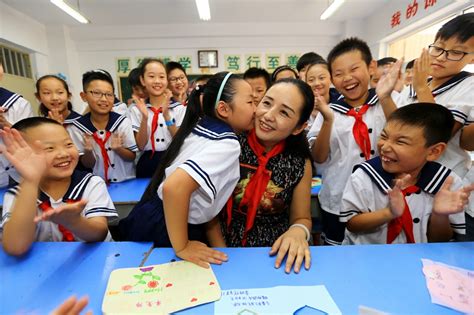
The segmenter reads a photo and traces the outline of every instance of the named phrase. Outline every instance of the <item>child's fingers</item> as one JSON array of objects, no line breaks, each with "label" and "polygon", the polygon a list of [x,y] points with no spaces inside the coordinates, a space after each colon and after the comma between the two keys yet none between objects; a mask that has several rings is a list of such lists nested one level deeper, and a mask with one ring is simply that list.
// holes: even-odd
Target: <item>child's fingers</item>
[{"label": "child's fingers", "polygon": [[14,129],[11,129],[12,134],[14,139],[18,144],[20,147],[24,148],[29,147],[28,143],[26,142],[18,130]]},{"label": "child's fingers", "polygon": [[72,308],[73,308],[77,301],[77,299],[75,296],[71,296],[66,300],[57,308],[50,314],[53,315],[57,315],[70,314]]},{"label": "child's fingers", "polygon": [[310,269],[311,263],[311,253],[308,247],[307,249],[306,247],[305,252],[305,269],[308,270]]},{"label": "child's fingers", "polygon": [[463,187],[462,190],[468,194],[469,195],[474,189],[474,183],[471,184]]},{"label": "child's fingers", "polygon": [[89,301],[89,298],[86,296],[84,296],[75,303],[72,308],[67,314],[80,314],[82,310],[86,307]]},{"label": "child's fingers", "polygon": [[[280,268],[281,264],[290,248],[290,243],[288,242],[282,242],[282,243],[278,251],[275,262],[275,268]],[[288,261],[288,258],[287,259]]]},{"label": "child's fingers", "polygon": [[450,191],[451,186],[453,182],[453,178],[452,176],[448,176],[448,177],[443,184],[440,190],[446,190]]},{"label": "child's fingers", "polygon": [[281,245],[282,239],[281,235],[274,243],[272,246],[270,251],[269,254],[271,256],[275,255],[277,253],[278,249]]}]

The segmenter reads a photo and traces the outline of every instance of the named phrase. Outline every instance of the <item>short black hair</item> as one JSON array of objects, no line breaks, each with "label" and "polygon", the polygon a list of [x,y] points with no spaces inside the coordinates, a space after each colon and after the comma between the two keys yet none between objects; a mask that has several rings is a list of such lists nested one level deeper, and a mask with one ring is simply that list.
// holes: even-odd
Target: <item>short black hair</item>
[{"label": "short black hair", "polygon": [[11,128],[23,132],[31,128],[37,127],[46,124],[51,124],[58,125],[62,127],[63,127],[63,125],[55,120],[46,117],[36,116],[35,117],[31,117],[20,120],[14,124],[13,124]]},{"label": "short black hair", "polygon": [[85,91],[90,83],[93,81],[98,80],[107,82],[111,84],[113,91],[114,89],[114,85],[112,77],[108,71],[101,69],[96,69],[87,72],[83,74],[82,79],[83,90]]},{"label": "short black hair", "polygon": [[406,70],[411,69],[413,68],[415,59],[414,59],[410,61],[409,61],[406,66],[405,69]]},{"label": "short black hair", "polygon": [[296,67],[297,71],[299,72],[304,68],[309,65],[319,60],[324,60],[324,58],[318,54],[314,52],[309,52],[304,54],[298,59]]},{"label": "short black hair", "polygon": [[173,70],[177,69],[181,70],[185,75],[186,73],[185,69],[180,63],[173,61],[169,61],[165,66],[167,74],[169,75],[169,73]]},{"label": "short black hair", "polygon": [[427,147],[440,142],[446,143],[450,140],[453,127],[455,122],[451,111],[442,105],[430,103],[413,103],[398,109],[391,114],[387,120],[387,122],[398,122],[402,124],[422,128]]},{"label": "short black hair", "polygon": [[243,79],[248,79],[263,78],[265,81],[267,86],[267,90],[271,85],[271,79],[270,75],[266,69],[260,68],[252,67],[250,68],[244,72]]},{"label": "short black hair", "polygon": [[271,76],[271,80],[273,84],[276,80],[277,75],[283,71],[291,71],[295,76],[295,78],[298,78],[298,75],[294,69],[287,65],[282,65],[278,67],[273,71],[273,72]]},{"label": "short black hair", "polygon": [[131,70],[128,76],[128,81],[131,87],[142,87],[142,85],[140,79],[140,70],[139,68],[135,68]]},{"label": "short black hair", "polygon": [[356,37],[352,37],[345,39],[340,42],[332,49],[328,55],[327,59],[329,70],[332,74],[332,64],[336,58],[346,53],[353,51],[358,51],[360,52],[365,63],[366,63],[368,67],[373,59],[371,52],[368,44],[364,41]]},{"label": "short black hair", "polygon": [[451,38],[456,38],[462,43],[467,41],[474,36],[474,13],[466,13],[461,15],[457,16],[446,23],[439,29],[435,37],[435,41],[439,39],[443,40],[447,40]]},{"label": "short black hair", "polygon": [[382,67],[386,65],[389,65],[393,63],[397,62],[397,59],[393,57],[384,57],[386,58],[382,58],[378,60],[377,61],[377,67]]}]

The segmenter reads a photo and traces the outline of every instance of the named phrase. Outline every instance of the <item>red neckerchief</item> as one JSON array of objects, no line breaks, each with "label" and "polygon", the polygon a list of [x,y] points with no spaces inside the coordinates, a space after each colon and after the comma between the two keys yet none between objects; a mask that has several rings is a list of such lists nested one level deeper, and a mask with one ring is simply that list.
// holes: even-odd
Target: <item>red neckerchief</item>
[{"label": "red neckerchief", "polygon": [[101,151],[102,159],[103,157],[104,171],[105,181],[109,186],[108,174],[108,170],[110,162],[110,159],[107,153],[107,150],[105,146],[106,142],[107,142],[111,135],[111,131],[107,131],[103,140],[98,136],[97,131],[93,133],[93,138],[95,142],[99,145]]},{"label": "red neckerchief", "polygon": [[415,243],[413,231],[413,223],[411,213],[408,205],[405,198],[406,194],[410,194],[418,192],[420,188],[414,185],[406,188],[401,191],[404,197],[404,201],[405,205],[404,210],[402,216],[392,220],[388,223],[387,240],[387,244],[391,244],[401,232],[402,228],[405,233],[407,239],[407,243]]},{"label": "red neckerchief", "polygon": [[[285,145],[285,141],[283,140],[272,148],[269,152],[265,152],[265,148],[258,142],[255,131],[254,129],[248,134],[247,138],[249,146],[258,158],[258,166],[256,172],[251,177],[245,189],[245,192],[239,206],[239,208],[243,213],[242,208],[247,207],[246,223],[245,230],[242,241],[242,245],[245,246],[247,241],[247,234],[252,229],[257,212],[258,206],[270,180],[271,174],[266,168],[268,161],[273,157],[283,152]],[[229,202],[227,205],[228,223],[230,223],[232,207],[231,206],[229,212]]]},{"label": "red neckerchief", "polygon": [[[75,241],[74,236],[71,231],[70,231],[62,225],[58,224],[58,228],[62,235],[62,241],[67,242],[71,242]],[[39,208],[44,212],[50,211],[52,209],[51,204],[49,200],[44,200],[46,201],[42,201],[39,205]],[[75,202],[72,200],[71,202],[67,201],[67,203]]]},{"label": "red neckerchief", "polygon": [[371,105],[365,104],[360,109],[358,112],[353,108],[348,111],[347,115],[355,117],[355,121],[353,127],[353,135],[356,142],[360,148],[363,153],[366,160],[370,159],[370,154],[371,148],[370,139],[367,126],[362,118],[367,111]]},{"label": "red neckerchief", "polygon": [[154,135],[157,129],[159,115],[162,113],[162,108],[157,109],[153,107],[149,107],[149,108],[153,113],[153,117],[152,122],[150,139],[152,148],[152,154],[150,157],[150,159],[153,155],[155,151],[155,142]]}]

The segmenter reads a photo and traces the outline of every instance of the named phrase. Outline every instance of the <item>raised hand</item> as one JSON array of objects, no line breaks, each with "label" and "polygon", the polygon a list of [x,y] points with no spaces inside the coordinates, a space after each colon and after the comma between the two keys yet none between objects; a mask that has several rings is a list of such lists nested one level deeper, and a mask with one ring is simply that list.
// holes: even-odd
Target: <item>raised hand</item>
[{"label": "raised hand", "polygon": [[17,130],[5,127],[4,130],[0,130],[0,133],[4,141],[4,145],[0,145],[0,150],[15,168],[23,179],[38,183],[43,175],[46,168],[46,158],[40,141],[37,141],[31,146],[26,142]]},{"label": "raised hand", "polygon": [[396,180],[393,188],[388,192],[389,202],[389,208],[393,217],[394,218],[398,218],[403,214],[405,207],[405,199],[401,190],[409,185],[408,184],[411,179],[411,175],[407,174],[401,178]]},{"label": "raised hand", "polygon": [[390,68],[387,73],[384,73],[377,84],[376,91],[377,96],[378,95],[379,99],[383,99],[391,96],[392,91],[393,91],[402,78],[401,72],[401,68],[403,63],[403,58],[396,61]]},{"label": "raised hand", "polygon": [[451,191],[450,189],[453,183],[453,179],[450,175],[443,184],[440,190],[436,194],[434,198],[433,207],[433,213],[444,215],[447,215],[463,211],[464,207],[468,202],[470,192],[474,190],[474,182],[470,185],[462,187],[462,188],[456,191]]},{"label": "raised hand", "polygon": [[427,48],[426,50],[424,47],[423,50],[419,58],[414,61],[413,72],[413,86],[418,95],[419,91],[424,89],[428,89],[428,79],[430,67],[430,60]]},{"label": "raised hand", "polygon": [[115,150],[123,147],[124,145],[124,138],[123,134],[119,133],[113,133],[111,136],[111,142],[110,146],[112,150]]},{"label": "raised hand", "polygon": [[82,199],[80,201],[72,203],[60,205],[59,207],[53,208],[48,211],[43,212],[34,219],[34,222],[37,223],[41,221],[50,221],[59,224],[67,226],[72,222],[76,222],[79,217],[80,217],[82,212],[87,204],[87,200]]},{"label": "raised hand", "polygon": [[5,127],[10,127],[13,125],[5,118],[4,114],[7,110],[3,108],[0,108],[0,129],[3,129]]},{"label": "raised hand", "polygon": [[172,97],[172,93],[169,89],[165,89],[164,94],[163,92],[164,98],[164,100],[162,106],[162,111],[165,118],[168,117],[169,111],[169,107],[170,101]]},{"label": "raised hand", "polygon": [[334,118],[334,114],[333,112],[326,101],[322,96],[317,93],[315,93],[315,107],[322,115],[325,121],[332,121]]},{"label": "raised hand", "polygon": [[92,136],[87,134],[84,134],[83,138],[84,144],[84,150],[87,151],[92,151],[93,149],[93,143],[94,141]]},{"label": "raised hand", "polygon": [[292,266],[295,273],[299,272],[302,264],[304,260],[305,269],[310,269],[311,258],[308,241],[306,239],[306,235],[305,231],[298,227],[292,227],[279,237],[272,246],[270,253],[271,256],[276,255],[275,268],[279,268],[286,255],[285,273],[291,273]]},{"label": "raised hand", "polygon": [[226,254],[208,247],[207,245],[201,242],[197,241],[189,241],[184,248],[178,252],[176,252],[176,255],[184,260],[191,262],[195,264],[204,268],[209,268],[209,263],[218,264],[219,265],[228,260],[228,258]]},{"label": "raised hand", "polygon": [[61,113],[60,113],[59,109],[55,108],[48,111],[48,118],[52,119],[62,124],[63,124],[65,119]]},{"label": "raised hand", "polygon": [[133,97],[133,99],[137,107],[142,115],[143,119],[148,119],[148,110],[144,99],[142,98]]}]

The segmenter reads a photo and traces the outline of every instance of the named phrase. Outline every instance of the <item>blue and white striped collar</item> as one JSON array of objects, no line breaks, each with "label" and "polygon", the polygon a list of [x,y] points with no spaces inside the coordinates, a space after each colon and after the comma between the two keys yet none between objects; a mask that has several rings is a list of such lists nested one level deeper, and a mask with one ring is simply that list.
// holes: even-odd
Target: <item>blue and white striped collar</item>
[{"label": "blue and white striped collar", "polygon": [[67,125],[68,124],[72,124],[74,120],[76,120],[82,117],[83,116],[76,112],[71,110],[70,113],[66,119],[65,119],[63,124]]},{"label": "blue and white striped collar", "polygon": [[[172,98],[171,98],[169,103],[169,107],[168,108],[172,109],[180,105],[183,105],[180,102],[176,101]],[[146,99],[145,101],[147,108],[149,108],[154,107],[151,104],[149,99]]]},{"label": "blue and white striped collar", "polygon": [[[454,76],[450,79],[432,91],[432,95],[435,97],[443,93],[444,92],[449,90],[466,79],[474,75],[472,73],[465,71],[461,71],[461,72]],[[409,87],[409,95],[412,99],[417,97],[416,92],[412,84]],[[432,79],[433,78],[428,78],[428,84]]]},{"label": "blue and white striped collar", "polygon": [[[450,169],[436,162],[428,161],[420,171],[419,178],[416,184],[419,188],[428,193],[433,195],[437,193],[451,172]],[[363,163],[359,164],[354,167],[354,171],[360,167],[372,180],[382,192],[386,193],[393,187],[394,175],[385,171],[382,166],[381,157],[375,157]]]},{"label": "blue and white striped collar", "polygon": [[[96,127],[92,124],[91,117],[91,113],[87,113],[81,117],[72,121],[75,126],[87,134],[92,134],[97,131]],[[109,120],[105,129],[106,131],[114,132],[124,120],[127,117],[114,112],[109,112]]]},{"label": "blue and white striped collar", "polygon": [[230,126],[226,123],[218,119],[205,116],[200,119],[195,127],[191,132],[195,134],[212,140],[233,139],[238,141],[238,138],[235,133]]},{"label": "blue and white striped collar", "polygon": [[[330,106],[333,110],[339,112],[343,114],[347,114],[353,107],[345,102],[345,98],[341,93],[338,98],[334,100],[331,101]],[[362,105],[367,104],[371,106],[376,105],[378,101],[378,97],[375,91],[375,89],[369,89],[368,92],[368,96],[366,100]]]},{"label": "blue and white striped collar", "polygon": [[0,107],[1,107],[5,109],[9,109],[18,99],[22,97],[22,96],[16,93],[10,91],[4,88],[0,87]]}]

